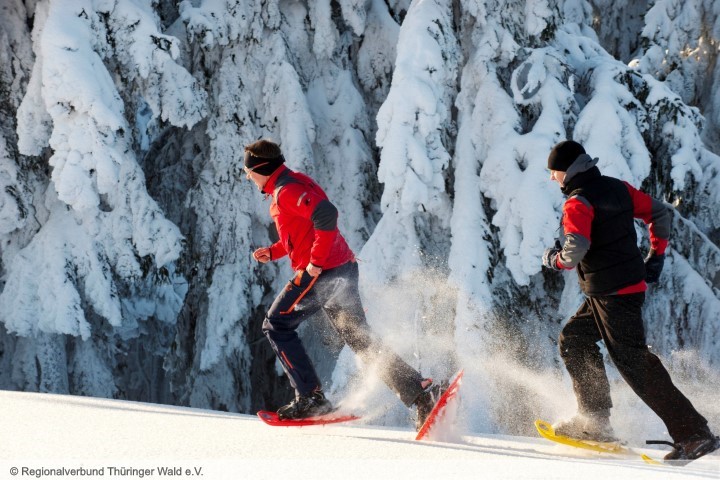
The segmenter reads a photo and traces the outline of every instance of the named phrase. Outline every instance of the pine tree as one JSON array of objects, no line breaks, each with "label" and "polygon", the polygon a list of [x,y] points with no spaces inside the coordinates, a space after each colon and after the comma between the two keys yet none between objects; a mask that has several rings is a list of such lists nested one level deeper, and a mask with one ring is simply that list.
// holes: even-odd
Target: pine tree
[{"label": "pine tree", "polygon": [[[540,406],[555,414],[567,407],[554,392],[565,387],[554,342],[562,322],[575,311],[581,297],[573,272],[558,277],[542,273],[540,257],[560,234],[561,192],[547,179],[546,156],[555,142],[569,137],[582,142],[604,173],[626,180],[674,206],[673,236],[661,282],[649,292],[645,310],[649,342],[676,371],[687,370],[686,382],[707,390],[699,376],[717,369],[719,248],[718,121],[717,9],[711,0],[612,3],[580,0],[388,0],[293,1],[257,0],[126,2],[51,0],[28,4],[11,0],[0,8],[0,388],[116,397],[246,412],[279,404],[291,394],[260,329],[265,310],[291,273],[284,263],[257,265],[250,252],[271,243],[275,234],[263,197],[242,175],[243,146],[263,136],[281,144],[288,166],[316,177],[340,211],[340,228],[360,259],[362,294],[373,331],[426,375],[441,378],[465,366],[464,406],[472,429],[518,433]],[[373,371],[340,346],[320,315],[300,331],[330,394],[338,399],[358,391],[390,407],[376,422],[406,425],[408,412],[384,387],[354,388]]]},{"label": "pine tree", "polygon": [[[147,192],[145,178],[133,151],[136,125],[130,124],[121,94],[133,89],[149,105],[153,120],[191,126],[203,116],[205,97],[190,75],[172,59],[178,55],[177,40],[158,31],[158,18],[148,6],[123,3],[112,5],[57,0],[39,4],[34,12],[33,43],[35,61],[23,100],[18,109],[18,146],[22,155],[40,155],[50,146],[51,181],[40,203],[47,211],[36,234],[8,262],[5,286],[0,297],[3,323],[9,332],[22,337],[36,337],[38,341],[16,352],[30,366],[35,355],[41,368],[35,373],[36,382],[23,389],[123,396],[136,387],[134,378],[125,383],[112,377],[127,366],[123,356],[135,348],[155,355],[134,342],[143,335],[161,335],[164,323],[173,324],[182,300],[183,280],[175,278],[172,262],[180,256],[182,236]],[[117,338],[124,342],[121,352],[112,352]],[[70,358],[54,353],[61,350],[69,352]]]}]

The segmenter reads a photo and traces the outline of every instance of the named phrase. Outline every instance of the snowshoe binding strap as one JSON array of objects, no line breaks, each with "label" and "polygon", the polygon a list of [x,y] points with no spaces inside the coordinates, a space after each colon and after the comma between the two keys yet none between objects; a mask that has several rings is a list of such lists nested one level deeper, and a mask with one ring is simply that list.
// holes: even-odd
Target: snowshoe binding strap
[{"label": "snowshoe binding strap", "polygon": [[646,440],[645,444],[650,445],[666,445],[670,446],[674,448],[677,448],[677,444],[669,441],[659,440]]}]

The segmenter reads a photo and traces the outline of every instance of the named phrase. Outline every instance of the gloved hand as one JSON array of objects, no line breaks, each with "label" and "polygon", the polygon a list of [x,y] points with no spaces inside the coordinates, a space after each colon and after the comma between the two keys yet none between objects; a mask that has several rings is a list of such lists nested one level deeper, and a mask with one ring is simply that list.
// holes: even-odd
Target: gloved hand
[{"label": "gloved hand", "polygon": [[554,247],[547,248],[544,253],[542,259],[543,266],[550,269],[558,271],[562,270],[557,264],[557,257],[562,250],[562,246],[558,240],[556,239]]},{"label": "gloved hand", "polygon": [[646,279],[644,280],[648,283],[656,283],[658,280],[664,265],[665,256],[664,254],[658,255],[656,254],[654,249],[651,249],[645,259]]}]

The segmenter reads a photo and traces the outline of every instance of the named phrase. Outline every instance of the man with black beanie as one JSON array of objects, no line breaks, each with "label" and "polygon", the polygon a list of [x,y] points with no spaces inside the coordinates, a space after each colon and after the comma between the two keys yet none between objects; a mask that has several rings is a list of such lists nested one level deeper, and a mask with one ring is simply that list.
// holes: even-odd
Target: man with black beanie
[{"label": "man with black beanie", "polygon": [[324,395],[321,383],[296,331],[301,323],[320,310],[326,314],[339,336],[362,360],[379,365],[381,378],[408,407],[414,404],[417,408],[417,427],[421,426],[445,388],[422,376],[374,336],[366,320],[358,288],[359,273],[355,256],[337,227],[338,211],[318,184],[308,176],[291,170],[284,165],[285,160],[278,145],[268,140],[260,140],[245,147],[244,168],[247,178],[253,181],[261,192],[271,197],[270,214],[277,228],[279,240],[271,246],[254,250],[253,257],[262,264],[288,256],[295,274],[276,298],[266,314],[263,330],[296,393],[294,401],[276,411],[280,418],[297,419],[326,414],[334,409]]},{"label": "man with black beanie", "polygon": [[[603,340],[611,359],[634,392],[662,419],[674,441],[674,448],[664,459],[682,465],[720,448],[720,439],[712,434],[705,419],[676,387],[659,359],[648,349],[641,312],[648,283],[657,282],[662,269],[671,227],[671,209],[623,181],[602,175],[596,165],[599,160],[588,155],[579,143],[569,140],[558,143],[551,151],[547,162],[551,180],[558,182],[567,199],[563,207],[564,245],[557,241],[554,247],[547,248],[543,256],[543,266],[558,271],[576,268],[581,288],[586,297],[584,302],[563,328],[559,339],[560,353],[572,380],[578,403],[578,415],[555,426],[556,433],[576,438],[599,441],[611,441],[615,439],[609,420],[612,404],[609,384],[597,342]],[[642,219],[649,227],[651,249],[644,261],[637,245],[634,218]]]}]

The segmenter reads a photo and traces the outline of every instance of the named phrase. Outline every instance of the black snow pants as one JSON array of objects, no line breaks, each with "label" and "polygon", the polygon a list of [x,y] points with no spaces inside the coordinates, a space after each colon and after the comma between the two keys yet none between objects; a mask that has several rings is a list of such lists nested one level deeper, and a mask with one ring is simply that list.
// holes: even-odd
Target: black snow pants
[{"label": "black snow pants", "polygon": [[267,313],[263,325],[263,331],[269,340],[297,394],[307,395],[322,385],[296,330],[302,322],[321,309],[325,312],[341,339],[366,363],[377,363],[383,381],[398,395],[402,402],[408,406],[412,405],[422,390],[421,383],[423,379],[419,373],[386,347],[373,334],[366,320],[358,288],[358,267],[356,262],[352,261],[335,268],[326,270],[313,279],[306,271],[299,272],[276,298]]},{"label": "black snow pants", "polygon": [[571,377],[580,412],[585,414],[612,408],[609,383],[605,371],[602,355],[597,342],[603,339],[610,357],[624,379],[632,389],[664,422],[669,433],[676,442],[684,441],[691,435],[705,431],[708,421],[696,411],[691,403],[674,385],[667,371],[656,355],[650,352],[647,345],[641,311],[645,293],[632,294],[596,297],[588,297],[562,330],[559,341],[561,356]]}]

